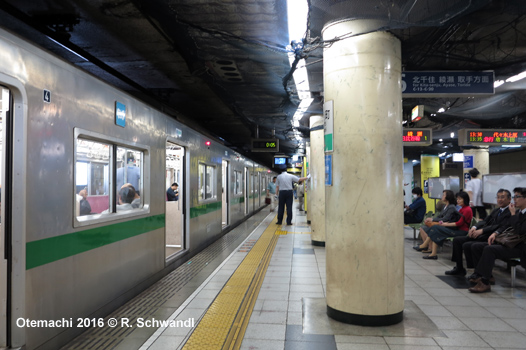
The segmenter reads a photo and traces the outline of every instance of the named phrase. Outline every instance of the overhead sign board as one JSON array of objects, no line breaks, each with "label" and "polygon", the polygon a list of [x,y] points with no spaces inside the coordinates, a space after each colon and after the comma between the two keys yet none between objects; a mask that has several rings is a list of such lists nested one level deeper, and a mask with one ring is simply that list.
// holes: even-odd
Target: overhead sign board
[{"label": "overhead sign board", "polygon": [[406,71],[402,73],[402,93],[403,97],[451,97],[481,95],[489,95],[494,94],[494,71]]},{"label": "overhead sign board", "polygon": [[472,145],[479,146],[491,146],[514,145],[526,145],[526,129],[462,129],[458,131],[459,145],[464,146]]},{"label": "overhead sign board", "polygon": [[428,128],[419,128],[421,129],[413,128],[403,128],[403,146],[428,146],[433,143],[432,136],[432,129]]},{"label": "overhead sign board", "polygon": [[279,150],[279,139],[252,139],[252,152],[278,152]]}]

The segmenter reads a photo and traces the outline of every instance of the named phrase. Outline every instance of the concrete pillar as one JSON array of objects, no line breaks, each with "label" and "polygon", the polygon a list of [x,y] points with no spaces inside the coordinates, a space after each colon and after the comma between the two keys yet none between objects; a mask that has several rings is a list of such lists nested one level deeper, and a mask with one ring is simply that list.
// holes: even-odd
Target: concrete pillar
[{"label": "concrete pillar", "polygon": [[325,246],[326,239],[325,228],[325,180],[324,147],[324,141],[323,116],[310,116],[310,132],[311,154],[311,161],[310,165],[311,173],[311,184],[312,192],[310,193],[311,203],[310,212],[312,212],[311,219],[311,240],[313,245],[320,246]]},{"label": "concrete pillar", "polygon": [[[468,180],[465,174],[469,174],[468,173],[472,168],[476,168],[481,173],[476,177],[482,179],[482,175],[489,174],[489,148],[481,148],[479,149],[474,149],[464,150],[463,153],[466,160],[466,155],[467,156],[473,156],[473,167],[464,167],[463,171],[464,175],[464,186],[460,186],[463,188]],[[466,161],[464,162],[466,165]]]},{"label": "concrete pillar", "polygon": [[349,37],[349,33],[365,33],[381,26],[373,21],[341,21],[324,26],[322,38],[326,41],[342,36],[348,36],[345,40],[336,41],[324,50],[324,85],[325,101],[333,101],[333,117],[334,121],[332,175],[333,185],[326,188],[327,314],[338,321],[366,326],[378,326],[394,324],[402,321],[404,305],[404,278],[403,189],[403,167],[401,72],[401,46],[398,39],[386,32],[377,32]]}]

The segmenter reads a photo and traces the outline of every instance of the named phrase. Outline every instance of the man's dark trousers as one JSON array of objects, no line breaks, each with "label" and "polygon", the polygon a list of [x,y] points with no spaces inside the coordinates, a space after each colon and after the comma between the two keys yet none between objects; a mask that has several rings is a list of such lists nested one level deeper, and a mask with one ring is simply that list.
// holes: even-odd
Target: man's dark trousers
[{"label": "man's dark trousers", "polygon": [[291,225],[292,223],[292,215],[293,191],[291,190],[280,190],[279,193],[279,203],[278,212],[277,223],[281,224],[283,219],[285,208],[285,204],[287,208],[287,225]]},{"label": "man's dark trousers", "polygon": [[467,268],[474,268],[473,263],[471,251],[471,244],[478,242],[486,242],[489,236],[490,235],[481,235],[474,239],[467,236],[463,236],[455,237],[453,240],[452,256],[451,260],[456,263],[457,268],[463,268],[463,255],[462,257],[463,250],[466,257],[466,262]]}]

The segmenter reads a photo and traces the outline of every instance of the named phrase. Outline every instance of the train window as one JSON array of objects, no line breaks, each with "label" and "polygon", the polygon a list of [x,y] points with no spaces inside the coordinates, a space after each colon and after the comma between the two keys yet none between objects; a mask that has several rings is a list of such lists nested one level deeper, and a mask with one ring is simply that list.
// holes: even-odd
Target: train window
[{"label": "train window", "polygon": [[201,163],[199,165],[199,181],[200,199],[204,200],[208,199],[215,198],[215,168],[216,167]]},{"label": "train window", "polygon": [[[74,199],[75,203],[74,215],[75,219],[73,223],[74,227],[109,221],[125,217],[131,217],[149,212],[148,198],[144,186],[144,180],[149,159],[145,157],[148,153],[148,147],[143,145],[140,149],[128,147],[125,141],[88,131],[75,128],[75,150]],[[132,147],[139,147],[135,143]]]},{"label": "train window", "polygon": [[235,178],[234,189],[234,194],[242,194],[242,173],[238,171],[234,171]]},{"label": "train window", "polygon": [[109,208],[110,203],[109,188],[109,170],[111,146],[109,144],[78,138],[77,144],[75,184],[76,202],[76,216],[82,216],[101,213]]}]

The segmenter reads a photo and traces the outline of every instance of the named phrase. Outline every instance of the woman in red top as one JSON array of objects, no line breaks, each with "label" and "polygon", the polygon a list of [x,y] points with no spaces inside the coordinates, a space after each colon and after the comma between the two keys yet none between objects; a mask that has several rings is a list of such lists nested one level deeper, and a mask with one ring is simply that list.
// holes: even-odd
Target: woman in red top
[{"label": "woman in red top", "polygon": [[457,205],[461,206],[459,213],[461,214],[461,218],[455,222],[444,222],[440,221],[439,224],[434,226],[429,230],[428,235],[432,242],[431,254],[422,258],[427,259],[437,259],[437,254],[438,246],[442,246],[444,241],[448,237],[464,236],[468,233],[473,215],[472,210],[469,204],[469,195],[465,192],[461,191],[456,194],[457,201]]}]

